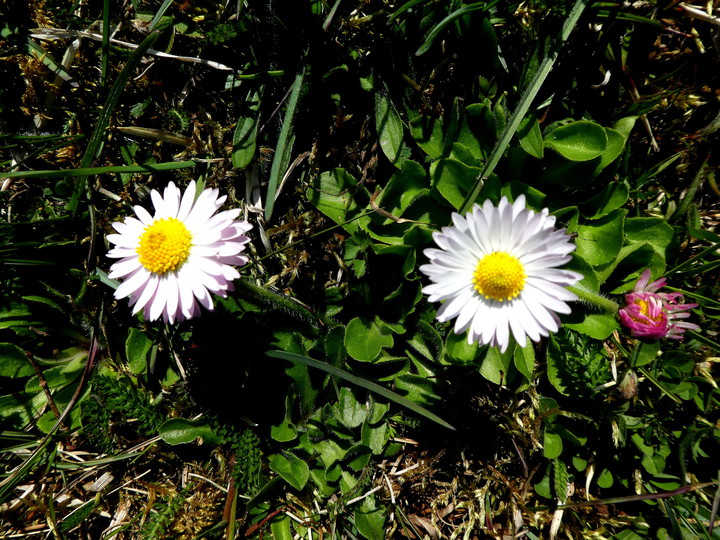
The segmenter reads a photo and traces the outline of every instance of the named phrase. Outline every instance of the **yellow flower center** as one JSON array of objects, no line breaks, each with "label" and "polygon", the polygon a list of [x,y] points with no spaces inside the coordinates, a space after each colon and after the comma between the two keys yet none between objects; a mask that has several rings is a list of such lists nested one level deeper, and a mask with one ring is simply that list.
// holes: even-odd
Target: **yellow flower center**
[{"label": "yellow flower center", "polygon": [[139,261],[148,271],[160,274],[176,270],[187,260],[191,246],[192,236],[182,221],[175,218],[165,218],[156,221],[146,227],[140,239],[139,245],[136,251],[139,256]]},{"label": "yellow flower center", "polygon": [[[664,318],[664,314],[662,310],[658,310],[657,314],[653,317],[650,312],[650,305],[646,300],[642,299],[635,300],[635,304],[639,306],[641,313],[649,319],[655,322],[662,322]],[[634,318],[632,319],[644,323],[645,321]]]},{"label": "yellow flower center", "polygon": [[526,275],[523,266],[518,259],[504,252],[495,252],[486,256],[479,261],[473,276],[473,285],[477,292],[487,298],[502,302],[514,299],[524,288]]}]

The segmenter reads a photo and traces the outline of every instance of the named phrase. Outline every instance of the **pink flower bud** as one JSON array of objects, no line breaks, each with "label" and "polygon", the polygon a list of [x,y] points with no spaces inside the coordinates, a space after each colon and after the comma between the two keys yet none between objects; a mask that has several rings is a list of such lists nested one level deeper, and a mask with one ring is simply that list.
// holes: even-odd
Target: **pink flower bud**
[{"label": "pink flower bud", "polygon": [[655,340],[666,337],[670,339],[682,339],[683,333],[687,330],[700,330],[698,325],[681,320],[690,317],[689,310],[698,307],[696,303],[685,304],[683,295],[677,292],[667,293],[656,292],[666,284],[665,277],[649,284],[650,270],[646,269],[636,284],[633,292],[626,295],[626,305],[618,311],[621,323],[629,329],[633,337]]}]

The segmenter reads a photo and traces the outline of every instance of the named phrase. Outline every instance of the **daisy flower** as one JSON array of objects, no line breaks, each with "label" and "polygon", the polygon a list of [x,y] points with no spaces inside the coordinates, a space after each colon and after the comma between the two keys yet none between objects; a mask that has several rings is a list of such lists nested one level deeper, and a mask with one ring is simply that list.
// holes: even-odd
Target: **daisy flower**
[{"label": "daisy flower", "polygon": [[524,346],[527,337],[536,342],[559,329],[560,323],[557,313],[568,314],[571,310],[567,303],[578,298],[566,288],[582,279],[582,274],[557,268],[569,261],[575,246],[564,229],[554,230],[555,217],[549,216],[547,207],[537,214],[525,207],[525,198],[523,194],[511,205],[504,196],[496,208],[488,199],[482,206],[476,204],[465,217],[452,213],[453,225],[432,234],[439,249],[431,248],[423,251],[431,262],[419,268],[433,283],[422,289],[431,302],[443,301],[436,316],[441,323],[455,318],[454,332],[458,334],[468,331],[468,341],[499,347],[502,353],[508,349],[511,332],[519,346]]},{"label": "daisy flower", "polygon": [[684,304],[684,295],[678,292],[666,293],[661,293],[657,291],[667,283],[665,278],[649,283],[651,274],[650,269],[646,269],[636,284],[633,292],[626,295],[626,305],[618,311],[621,323],[629,329],[633,337],[656,340],[666,337],[670,339],[682,339],[685,330],[700,330],[699,325],[682,320],[690,316],[689,310],[695,308],[699,304],[693,303]]},{"label": "daisy flower", "polygon": [[152,215],[142,206],[133,207],[137,218],[129,217],[112,225],[118,234],[107,234],[108,241],[115,245],[106,256],[119,260],[112,265],[109,277],[123,280],[113,295],[118,299],[129,297],[134,314],[142,310],[147,320],[155,320],[162,316],[163,320],[170,323],[191,318],[200,314],[200,304],[212,312],[213,304],[210,292],[225,298],[233,288],[231,281],[241,276],[233,266],[243,266],[249,259],[241,253],[250,239],[244,234],[253,227],[247,222],[234,219],[241,213],[239,209],[217,212],[225,200],[226,196],[218,197],[218,189],[206,189],[196,198],[196,183],[192,180],[183,194],[171,181],[162,195],[154,189],[150,194],[156,212]]}]

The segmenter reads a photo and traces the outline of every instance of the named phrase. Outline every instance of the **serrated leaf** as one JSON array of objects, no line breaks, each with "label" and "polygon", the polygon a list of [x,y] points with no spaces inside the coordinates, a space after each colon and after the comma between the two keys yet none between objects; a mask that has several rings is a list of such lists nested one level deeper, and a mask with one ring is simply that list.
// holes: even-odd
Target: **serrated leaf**
[{"label": "serrated leaf", "polygon": [[345,458],[346,452],[338,443],[331,439],[325,439],[314,444],[313,446],[316,451],[320,454],[320,458],[324,465],[326,471],[335,464]]},{"label": "serrated leaf", "polygon": [[443,398],[437,392],[437,383],[424,377],[410,373],[404,373],[395,378],[395,386],[398,391],[404,391],[409,399],[418,404],[425,405],[434,405]]},{"label": "serrated leaf", "polygon": [[388,440],[390,429],[388,424],[384,422],[374,427],[367,422],[363,424],[361,431],[361,440],[362,444],[370,448],[373,454],[378,455],[382,453]]},{"label": "serrated leaf", "polygon": [[563,504],[567,498],[568,493],[569,475],[566,465],[561,460],[556,459],[553,463],[554,480],[553,485],[554,483],[555,494],[558,500]]}]

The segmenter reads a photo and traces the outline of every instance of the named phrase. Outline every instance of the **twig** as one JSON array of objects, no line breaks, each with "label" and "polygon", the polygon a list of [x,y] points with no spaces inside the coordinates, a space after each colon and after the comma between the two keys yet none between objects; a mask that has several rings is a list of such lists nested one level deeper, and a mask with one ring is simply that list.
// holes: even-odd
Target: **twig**
[{"label": "twig", "polygon": [[688,16],[713,24],[720,26],[720,19],[709,14],[699,9],[685,4],[681,2],[677,4],[677,7],[684,11]]},{"label": "twig", "polygon": [[[45,394],[49,406],[54,414],[56,419],[60,419],[60,413],[49,389],[47,381],[42,371],[34,359],[33,355],[30,351],[26,351],[25,354],[28,361],[33,368],[38,378],[38,384]],[[63,430],[68,429],[60,420],[59,425]]]}]

